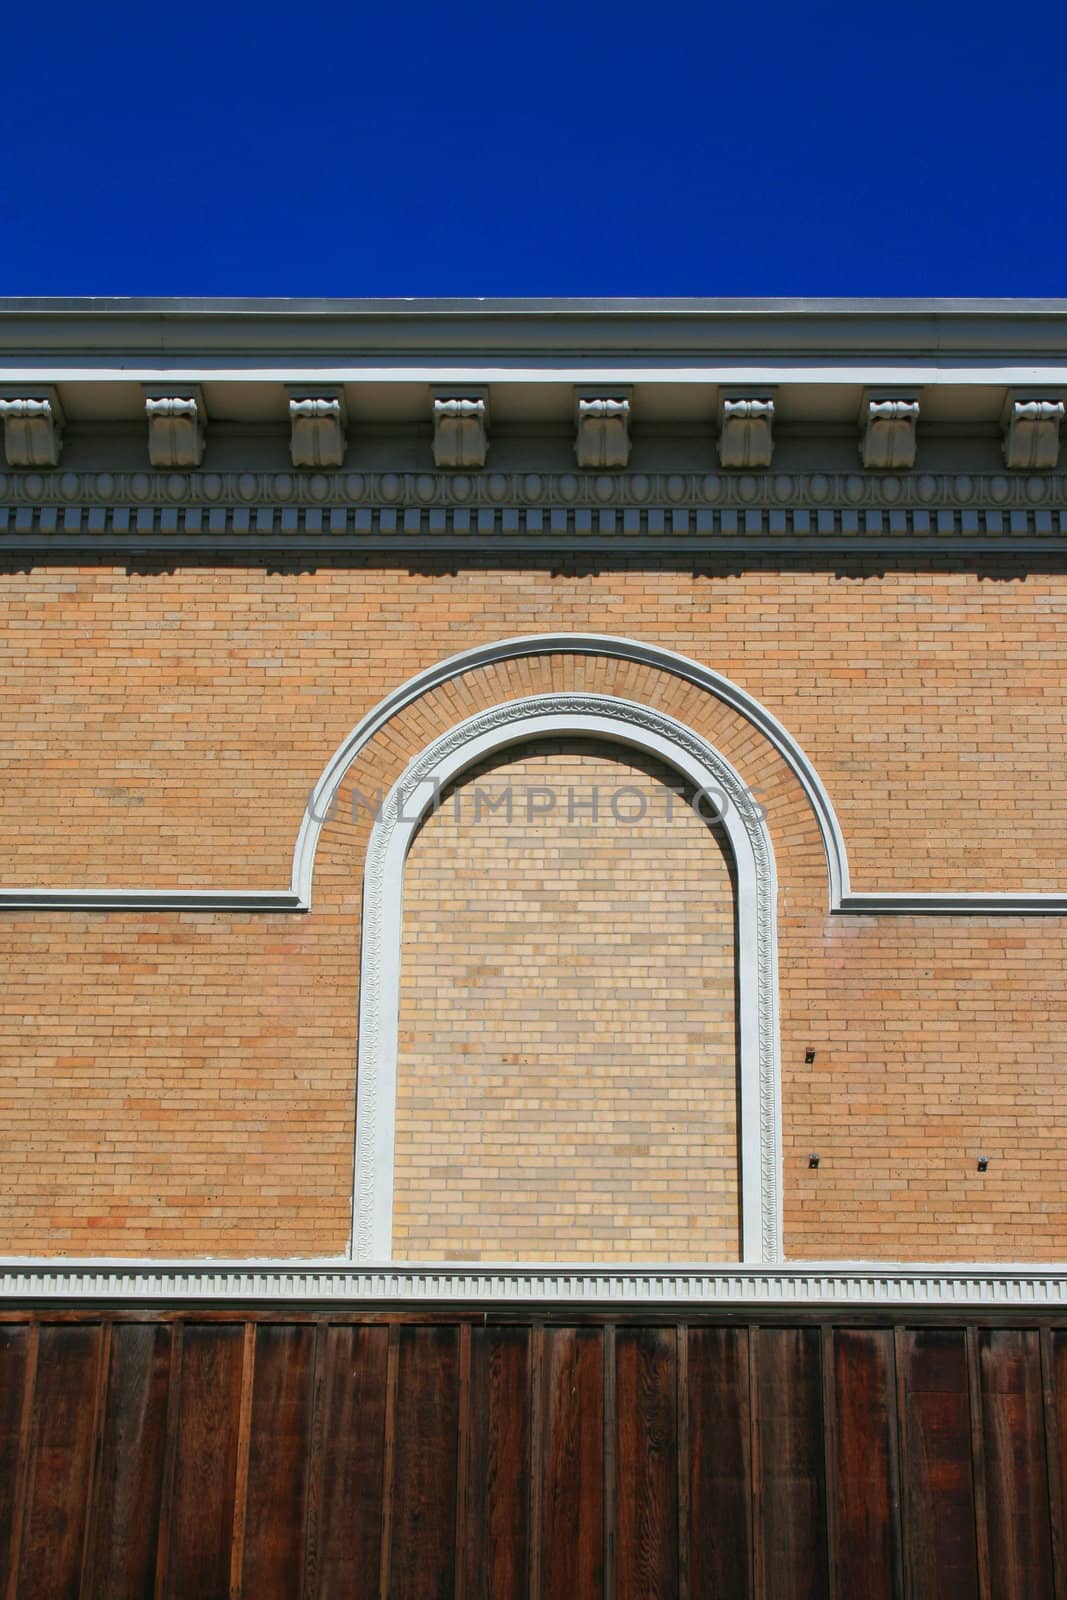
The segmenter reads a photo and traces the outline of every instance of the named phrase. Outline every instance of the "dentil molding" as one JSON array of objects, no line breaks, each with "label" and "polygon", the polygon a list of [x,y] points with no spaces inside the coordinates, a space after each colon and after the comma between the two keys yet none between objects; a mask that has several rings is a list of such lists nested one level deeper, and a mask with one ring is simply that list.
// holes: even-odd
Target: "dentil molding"
[{"label": "dentil molding", "polygon": [[510,1263],[416,1263],[352,1265],[339,1260],[99,1260],[55,1257],[0,1259],[0,1301],[12,1309],[33,1304],[127,1306],[183,1303],[221,1305],[286,1303],[382,1308],[397,1304],[594,1306],[802,1309],[824,1312],[845,1308],[891,1311],[895,1308],[974,1316],[989,1312],[1067,1315],[1067,1267],[1061,1265],[978,1265],[799,1262],[768,1266],[731,1264],[713,1265]]}]

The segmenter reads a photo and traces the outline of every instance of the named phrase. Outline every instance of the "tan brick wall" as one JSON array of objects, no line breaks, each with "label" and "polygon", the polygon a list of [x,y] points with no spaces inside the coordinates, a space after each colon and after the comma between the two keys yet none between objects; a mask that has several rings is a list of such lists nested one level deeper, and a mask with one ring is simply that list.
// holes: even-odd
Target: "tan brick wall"
[{"label": "tan brick wall", "polygon": [[737,1260],[739,1248],[734,898],[725,846],[691,808],[685,786],[658,762],[580,741],[526,745],[473,769],[423,825],[411,849],[405,875],[393,1252],[405,1259]]},{"label": "tan brick wall", "polygon": [[14,913],[0,916],[2,1059],[0,1063],[0,1118],[4,1141],[0,1173],[0,1249],[10,1253],[48,1252],[108,1255],[315,1254],[342,1250],[350,1222],[356,975],[348,952],[309,919],[270,916]]},{"label": "tan brick wall", "polygon": [[[410,674],[468,645],[553,628],[617,633],[680,650],[723,672],[767,704],[807,749],[839,810],[857,888],[1064,888],[1064,726],[1067,713],[1067,577],[1051,558],[1039,568],[872,570],[677,568],[452,571],[428,557],[415,568],[180,568],[174,572],[40,567],[3,574],[0,876],[6,884],[285,886],[305,795],[339,741],[370,706]],[[0,917],[2,988],[0,1247],[15,1252],[332,1254],[345,1250],[349,1228],[361,873],[368,826],[342,814],[323,836],[310,917],[6,914]],[[791,774],[742,719],[667,673],[563,656],[472,673],[405,712],[372,744],[351,777],[368,791],[393,779],[416,748],[477,707],[544,688],[587,687],[656,704],[704,733],[764,795],[779,873],[786,1247],[792,1257],[1065,1258],[1067,1228],[1059,1164],[1065,1118],[1065,927],[1059,919],[828,918],[825,863],[810,810]]]},{"label": "tan brick wall", "polygon": [[[1059,874],[1066,801],[1062,783],[1067,694],[1064,573],[987,560],[979,571],[942,571],[932,560],[901,572],[850,561],[843,568],[786,570],[756,561],[745,571],[631,565],[618,571],[458,570],[427,555],[412,568],[294,569],[184,567],[175,571],[45,568],[3,575],[4,625],[0,642],[5,779],[0,796],[0,840],[6,880],[124,882],[136,872],[161,883],[199,883],[220,862],[233,883],[274,885],[288,873],[294,822],[327,756],[366,710],[409,675],[467,646],[559,627],[636,637],[688,654],[726,674],[769,707],[806,749],[832,795],[849,843],[856,886],[983,887],[993,873],[1006,888],[1041,888]],[[1017,782],[1026,790],[1022,810],[1012,802]],[[1011,812],[1010,849],[1005,851],[1005,812]],[[899,850],[901,824],[908,826],[909,848]]]}]

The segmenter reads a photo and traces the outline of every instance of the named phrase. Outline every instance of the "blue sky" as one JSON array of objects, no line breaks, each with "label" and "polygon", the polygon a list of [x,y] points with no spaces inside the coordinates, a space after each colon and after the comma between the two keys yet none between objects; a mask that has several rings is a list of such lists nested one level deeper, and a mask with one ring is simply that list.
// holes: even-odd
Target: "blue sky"
[{"label": "blue sky", "polygon": [[4,92],[0,179],[0,294],[403,295],[1067,295],[1063,124],[1067,10],[936,0],[822,5],[578,0],[522,6],[458,1],[386,5],[168,0],[37,3],[8,5],[0,17]]}]

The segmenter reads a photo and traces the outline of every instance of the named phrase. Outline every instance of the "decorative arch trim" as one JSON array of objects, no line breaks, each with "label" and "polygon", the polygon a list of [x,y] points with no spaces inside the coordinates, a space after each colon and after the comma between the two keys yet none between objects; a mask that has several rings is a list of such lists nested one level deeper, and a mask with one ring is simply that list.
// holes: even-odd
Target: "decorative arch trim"
[{"label": "decorative arch trim", "polygon": [[369,742],[397,713],[433,689],[458,676],[495,663],[537,655],[578,654],[625,660],[662,670],[702,688],[746,718],[778,750],[797,777],[808,798],[820,830],[828,867],[830,908],[839,910],[850,889],[849,869],[843,836],[831,801],[810,760],[786,728],[759,701],[724,676],[687,657],[661,647],[621,637],[580,633],[554,633],[513,638],[473,648],[445,659],[408,680],[375,706],[340,744],[317,783],[301,823],[293,860],[291,890],[303,907],[310,907],[315,854],[322,827],[331,812],[346,773]]},{"label": "decorative arch trim", "polygon": [[723,797],[722,820],[736,863],[739,1028],[739,1074],[742,1255],[745,1263],[781,1260],[781,1126],[775,862],[762,812],[733,766],[691,729],[664,713],[624,699],[591,694],[551,694],[524,698],[492,707],[456,725],[417,755],[388,794],[371,834],[365,865],[358,1054],[352,1252],[355,1261],[387,1263],[391,1258],[404,861],[416,830],[445,785],[483,757],[525,740],[571,734],[589,735],[656,755],[699,789],[715,791]]}]

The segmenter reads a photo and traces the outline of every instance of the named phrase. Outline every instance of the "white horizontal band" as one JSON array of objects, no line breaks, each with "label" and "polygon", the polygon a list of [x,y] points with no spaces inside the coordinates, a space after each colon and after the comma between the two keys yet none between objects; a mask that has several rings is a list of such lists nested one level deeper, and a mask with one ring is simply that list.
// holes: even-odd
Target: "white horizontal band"
[{"label": "white horizontal band", "polygon": [[685,1307],[912,1307],[951,1310],[1002,1308],[1067,1310],[1067,1264],[1012,1267],[993,1265],[799,1263],[788,1266],[648,1266],[399,1264],[353,1268],[333,1263],[269,1261],[227,1262],[55,1260],[0,1259],[0,1302],[94,1303],[277,1303],[387,1306],[394,1303],[483,1305],[524,1303],[560,1306],[632,1305]]},{"label": "white horizontal band", "polygon": [[100,889],[0,888],[0,910],[60,910],[105,911],[120,910],[298,912],[309,908],[294,891],[255,890],[116,888]]},{"label": "white horizontal band", "polygon": [[975,892],[969,893],[892,891],[880,893],[846,893],[833,909],[840,913],[866,914],[969,915],[1015,916],[1067,914],[1067,894],[1054,892]]},{"label": "white horizontal band", "polygon": [[[183,911],[304,913],[310,909],[306,900],[293,891],[217,890],[174,890],[143,888],[74,889],[0,888],[0,910],[67,911]],[[926,893],[847,893],[832,910],[837,914],[874,915],[981,915],[996,916],[1067,915],[1067,894],[1054,892]]]}]

